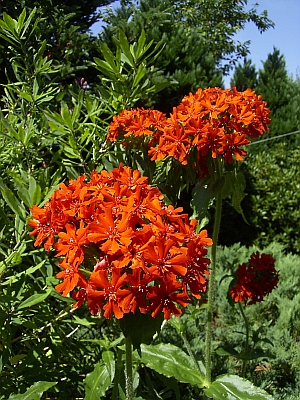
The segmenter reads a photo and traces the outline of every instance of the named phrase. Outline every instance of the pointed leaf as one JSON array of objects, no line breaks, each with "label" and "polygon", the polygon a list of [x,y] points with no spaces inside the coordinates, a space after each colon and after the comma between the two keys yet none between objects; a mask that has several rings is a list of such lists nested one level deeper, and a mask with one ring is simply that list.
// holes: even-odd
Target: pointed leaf
[{"label": "pointed leaf", "polygon": [[244,175],[241,173],[237,173],[235,177],[235,181],[234,188],[232,196],[232,204],[236,211],[243,215],[245,222],[247,222],[244,216],[243,211],[241,205],[241,203],[245,195],[244,191],[246,186]]},{"label": "pointed leaf", "polygon": [[146,69],[144,65],[142,64],[140,64],[137,71],[135,76],[134,79],[132,86],[133,88],[137,86],[141,80],[146,74]]},{"label": "pointed leaf", "polygon": [[57,384],[55,383],[57,382],[51,382],[41,381],[34,383],[25,393],[21,394],[11,394],[8,400],[37,400],[41,399],[42,394],[50,388]]},{"label": "pointed leaf", "polygon": [[115,79],[116,74],[114,71],[107,62],[95,57],[94,59],[96,66],[96,68],[100,71],[106,76],[111,79]]},{"label": "pointed leaf", "polygon": [[226,374],[228,375],[221,375],[212,383],[210,387],[204,390],[206,396],[213,399],[220,400],[218,399],[231,400],[271,400],[274,398],[267,393],[267,392],[260,388],[254,386],[251,382],[236,375]]},{"label": "pointed leaf", "polygon": [[112,383],[113,377],[111,374],[111,368],[102,361],[97,363],[93,371],[87,375],[84,381],[85,387],[85,400],[98,400],[105,395],[107,390]]},{"label": "pointed leaf", "polygon": [[113,72],[118,73],[118,69],[115,63],[115,57],[111,51],[108,47],[106,43],[101,43],[100,47],[101,51],[102,54],[105,60],[110,67]]},{"label": "pointed leaf", "polygon": [[114,354],[112,351],[106,350],[108,351],[103,351],[102,356],[102,360],[103,360],[106,367],[111,378],[111,382],[113,381],[115,374],[115,365]]},{"label": "pointed leaf", "polygon": [[[36,10],[36,6],[31,12],[28,17],[23,27],[22,34],[21,33],[20,38],[22,38],[27,30],[27,29],[31,23],[32,20],[35,14],[37,9]],[[36,18],[35,23],[32,28],[32,32],[34,30],[38,22],[38,18],[37,20]]]},{"label": "pointed leaf", "polygon": [[138,40],[138,43],[137,48],[134,55],[137,61],[138,58],[139,59],[144,52],[144,46],[146,41],[146,37],[145,32],[143,29]]},{"label": "pointed leaf", "polygon": [[62,101],[61,104],[61,115],[63,120],[67,127],[71,130],[73,130],[73,125],[70,111],[68,107],[67,103],[66,103]]},{"label": "pointed leaf", "polygon": [[4,199],[13,212],[19,216],[23,221],[26,217],[26,212],[24,206],[20,204],[20,203],[13,193],[3,182],[1,178],[0,179],[0,190]]},{"label": "pointed leaf", "polygon": [[[6,281],[1,283],[3,285],[7,285],[17,281],[18,280],[19,280],[22,276],[32,274],[43,266],[45,262],[45,260],[42,261],[42,262],[35,266],[32,266],[27,269],[27,270],[17,273],[19,274],[9,276]],[[5,260],[6,264],[8,263],[8,260]],[[1,269],[0,267],[0,271],[1,273]],[[12,259],[11,261],[13,261]],[[0,266],[1,268],[1,264]]]},{"label": "pointed leaf", "polygon": [[20,31],[24,23],[24,21],[26,17],[26,8],[25,6],[22,12],[19,16],[17,23],[16,30],[19,35],[20,33]]},{"label": "pointed leaf", "polygon": [[15,20],[6,13],[4,11],[3,15],[3,19],[6,24],[7,29],[12,33],[14,33],[16,27],[17,21]]},{"label": "pointed leaf", "polygon": [[120,321],[120,326],[123,332],[125,337],[129,337],[131,339],[134,349],[140,349],[141,343],[148,344],[152,343],[153,337],[156,333],[160,332],[161,325],[163,321],[163,315],[162,311],[157,317],[158,318],[153,318],[150,313],[144,314],[138,312],[134,314],[130,313],[124,314],[123,318]]},{"label": "pointed leaf", "polygon": [[37,205],[40,203],[42,195],[41,194],[41,189],[40,185],[37,184],[35,179],[31,176],[29,176],[29,189],[28,189],[30,197],[31,203],[30,207],[32,207],[32,205]]},{"label": "pointed leaf", "polygon": [[142,344],[141,349],[142,351],[141,360],[146,366],[167,377],[175,377],[180,382],[196,385],[201,388],[203,387],[204,375],[200,374],[196,368],[191,358],[183,351],[174,345],[162,343],[157,345],[146,345]]},{"label": "pointed leaf", "polygon": [[49,289],[45,292],[41,293],[37,293],[33,295],[28,298],[18,306],[18,309],[27,308],[31,307],[45,300],[50,294],[52,290],[50,289]]},{"label": "pointed leaf", "polygon": [[33,98],[32,97],[29,93],[25,92],[21,91],[23,92],[20,92],[18,93],[20,97],[30,102],[33,102]]},{"label": "pointed leaf", "polygon": [[128,64],[132,67],[134,66],[134,63],[132,55],[130,49],[129,43],[127,38],[124,32],[120,30],[119,35],[119,40],[114,40],[121,49],[127,60]]}]

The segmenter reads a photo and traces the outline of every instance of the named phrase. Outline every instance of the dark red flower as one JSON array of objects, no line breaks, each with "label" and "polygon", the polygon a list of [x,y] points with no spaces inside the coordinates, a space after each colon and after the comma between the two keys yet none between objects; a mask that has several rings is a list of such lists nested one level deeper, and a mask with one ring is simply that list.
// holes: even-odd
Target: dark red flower
[{"label": "dark red flower", "polygon": [[248,262],[239,265],[236,275],[236,282],[230,289],[230,294],[235,302],[240,302],[244,301],[249,305],[262,301],[266,295],[270,293],[278,284],[279,275],[275,268],[275,260],[270,254],[260,254],[257,252],[252,254]]}]

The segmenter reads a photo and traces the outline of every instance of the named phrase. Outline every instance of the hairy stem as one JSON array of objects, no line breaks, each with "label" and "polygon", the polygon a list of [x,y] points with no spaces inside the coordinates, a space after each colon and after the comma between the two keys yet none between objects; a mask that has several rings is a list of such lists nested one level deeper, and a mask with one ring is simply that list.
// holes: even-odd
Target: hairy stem
[{"label": "hairy stem", "polygon": [[112,394],[112,400],[117,400],[119,399],[118,392],[118,387],[120,379],[122,368],[123,370],[122,354],[122,350],[120,349],[118,349],[117,354],[116,369],[116,373],[115,373],[113,389]]},{"label": "hairy stem", "polygon": [[132,361],[132,343],[130,337],[126,337],[125,340],[126,363],[126,400],[133,400],[133,382]]},{"label": "hairy stem", "polygon": [[[246,334],[246,338],[244,347],[244,351],[245,355],[248,353],[249,341],[249,323],[247,317],[244,312],[243,307],[241,303],[238,303],[240,311],[242,315],[245,322]],[[244,359],[243,361],[242,368],[242,376],[244,379],[246,370],[246,365],[248,360]]]},{"label": "hairy stem", "polygon": [[218,237],[220,226],[221,219],[222,201],[222,197],[221,193],[218,193],[216,199],[216,210],[215,214],[213,234],[212,238],[213,242],[211,256],[211,265],[209,281],[208,286],[208,292],[207,315],[206,338],[206,353],[205,362],[206,370],[205,383],[208,388],[211,383],[211,363],[212,341],[212,333],[213,311],[214,296],[215,286],[216,264],[216,254]]},{"label": "hairy stem", "polygon": [[196,368],[200,374],[201,375],[203,374],[192,350],[190,345],[188,341],[185,333],[183,332],[181,332],[181,335],[183,339],[184,343],[185,346],[188,352],[188,353],[192,360]]}]

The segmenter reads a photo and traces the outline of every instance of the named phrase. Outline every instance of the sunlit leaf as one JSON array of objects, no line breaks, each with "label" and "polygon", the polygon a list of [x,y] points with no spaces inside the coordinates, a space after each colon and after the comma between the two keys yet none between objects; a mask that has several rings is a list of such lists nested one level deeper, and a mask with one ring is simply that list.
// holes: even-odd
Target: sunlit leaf
[{"label": "sunlit leaf", "polygon": [[40,303],[46,299],[50,294],[52,290],[53,289],[48,289],[48,290],[42,293],[37,293],[33,295],[28,298],[18,306],[18,309],[28,308]]},{"label": "sunlit leaf", "polygon": [[141,345],[141,360],[146,366],[167,377],[175,377],[180,382],[189,383],[193,385],[196,385],[201,388],[203,387],[204,376],[196,368],[191,358],[182,350],[174,345],[161,343],[157,345]]},{"label": "sunlit leaf", "polygon": [[86,376],[84,381],[85,387],[85,400],[99,400],[103,396],[104,396],[107,390],[110,386],[113,380],[114,376],[114,362],[113,353],[109,351],[103,352],[103,361],[96,364],[94,370]]},{"label": "sunlit leaf", "polygon": [[56,385],[56,382],[51,382],[42,381],[34,383],[25,393],[20,394],[16,394],[10,395],[9,399],[7,400],[37,400],[41,399],[42,394],[50,388]]},{"label": "sunlit leaf", "polygon": [[209,388],[204,389],[205,395],[209,398],[215,399],[217,400],[221,399],[228,400],[271,400],[274,398],[262,389],[254,386],[251,382],[236,375],[231,375],[229,374],[220,376],[213,382]]}]

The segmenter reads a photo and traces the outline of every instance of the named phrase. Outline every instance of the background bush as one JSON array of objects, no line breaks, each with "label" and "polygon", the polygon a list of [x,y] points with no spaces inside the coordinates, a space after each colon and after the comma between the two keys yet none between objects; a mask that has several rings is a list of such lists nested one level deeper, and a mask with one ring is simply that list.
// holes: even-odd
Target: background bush
[{"label": "background bush", "polygon": [[[260,248],[256,246],[246,247],[237,243],[230,247],[218,247],[217,290],[216,307],[214,311],[215,322],[214,329],[214,348],[213,363],[215,367],[213,371],[214,376],[224,373],[230,373],[241,374],[242,362],[237,356],[243,348],[245,339],[245,329],[244,322],[238,308],[238,304],[230,305],[226,299],[229,285],[239,264],[247,261],[252,253],[258,251],[273,254],[276,268],[279,272],[279,282],[277,287],[261,302],[246,307],[245,311],[251,328],[250,343],[253,358],[248,364],[246,372],[246,378],[268,391],[277,400],[293,400],[299,397],[300,391],[300,372],[299,321],[300,305],[299,301],[300,269],[300,257],[286,252],[284,246],[278,243],[273,243],[265,248]],[[192,349],[198,360],[203,360],[206,316],[204,309],[190,305],[185,315],[179,318],[185,327],[185,335]],[[182,336],[173,328],[172,323],[167,323],[161,332],[160,339],[166,342],[170,341],[186,350],[186,346]],[[194,389],[190,387],[189,398],[199,398]]]}]

